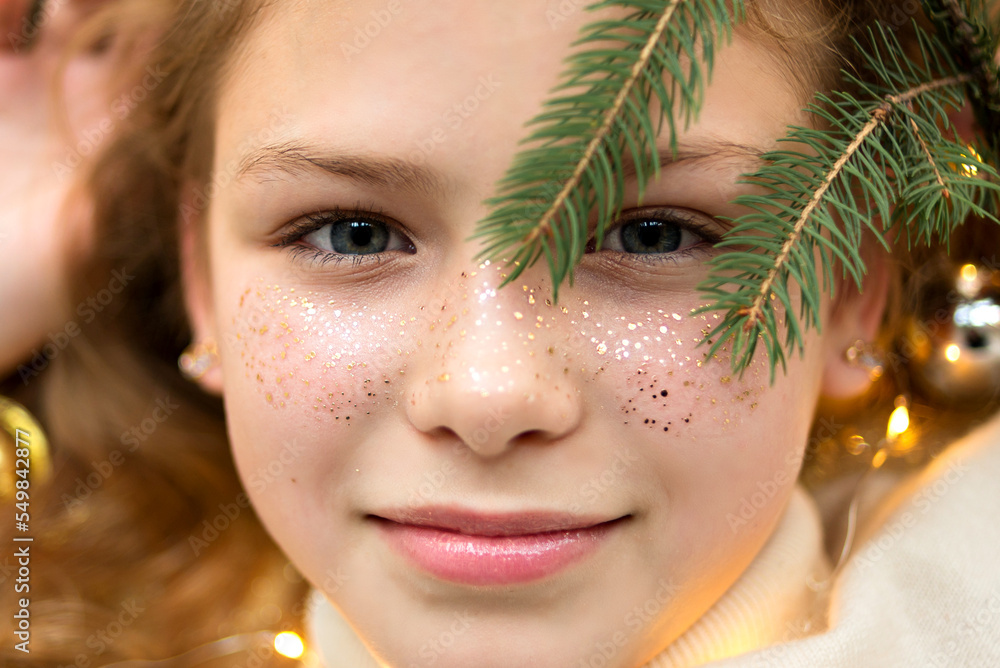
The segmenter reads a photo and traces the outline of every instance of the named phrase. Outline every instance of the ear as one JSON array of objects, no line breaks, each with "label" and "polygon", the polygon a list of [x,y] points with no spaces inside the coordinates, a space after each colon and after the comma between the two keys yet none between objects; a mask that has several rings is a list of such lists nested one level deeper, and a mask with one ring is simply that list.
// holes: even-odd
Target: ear
[{"label": "ear", "polygon": [[[179,229],[178,236],[182,288],[185,306],[192,332],[193,342],[218,341],[207,251],[207,233],[205,226],[203,200],[197,196],[197,191],[193,183],[187,183],[182,188],[178,218]],[[221,395],[223,387],[222,367],[218,363],[211,366],[196,382],[210,394]]]},{"label": "ear", "polygon": [[863,291],[859,292],[850,281],[841,282],[838,296],[834,300],[825,327],[825,359],[821,393],[825,398],[840,400],[859,397],[869,390],[872,384],[868,369],[850,363],[845,356],[847,349],[858,341],[875,342],[886,307],[890,286],[892,282],[892,264],[895,258],[881,250],[868,259]]}]

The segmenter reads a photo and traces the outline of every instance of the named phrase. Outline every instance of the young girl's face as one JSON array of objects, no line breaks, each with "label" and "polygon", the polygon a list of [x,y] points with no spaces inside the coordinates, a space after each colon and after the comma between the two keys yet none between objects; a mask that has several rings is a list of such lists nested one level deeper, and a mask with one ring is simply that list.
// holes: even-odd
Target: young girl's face
[{"label": "young girl's face", "polygon": [[[774,528],[795,482],[826,357],[843,342],[810,340],[806,355],[770,388],[766,367],[756,364],[741,379],[731,374],[725,355],[705,362],[697,343],[715,320],[692,315],[723,218],[740,214],[729,202],[746,187],[735,182],[792,122],[802,123],[800,94],[764,46],[741,34],[721,53],[700,121],[680,138],[680,157],[666,165],[640,206],[631,181],[627,211],[601,251],[589,254],[554,304],[544,262],[501,290],[505,267],[471,260],[480,247],[469,239],[531,119],[554,84],[580,26],[595,17],[566,3],[380,0],[349,3],[275,3],[239,50],[218,105],[212,199],[203,218],[207,239],[187,232],[188,251],[205,241],[210,270],[188,261],[189,301],[197,332],[218,339],[223,364],[203,381],[223,393],[236,462],[257,513],[300,570],[335,603],[377,655],[392,665],[576,665],[613,644],[609,666],[635,666],[670,643],[715,602],[749,564]],[[187,205],[197,208],[204,192],[190,190]]]}]

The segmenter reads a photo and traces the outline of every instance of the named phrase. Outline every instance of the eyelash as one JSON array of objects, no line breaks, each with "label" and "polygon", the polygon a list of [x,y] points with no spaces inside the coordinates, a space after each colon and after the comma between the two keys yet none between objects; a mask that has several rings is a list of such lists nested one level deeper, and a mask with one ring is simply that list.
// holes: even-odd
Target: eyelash
[{"label": "eyelash", "polygon": [[381,210],[372,205],[359,204],[349,209],[337,208],[320,212],[309,213],[287,224],[281,235],[280,240],[272,247],[287,248],[293,260],[303,261],[321,266],[331,263],[338,265],[348,259],[354,267],[369,263],[380,264],[390,251],[353,255],[329,252],[311,245],[299,243],[304,237],[328,225],[347,220],[367,220],[381,223],[397,234],[408,239],[398,226],[385,216]]},{"label": "eyelash", "polygon": [[[308,214],[288,223],[279,240],[272,246],[287,249],[294,260],[307,262],[322,266],[333,263],[338,265],[348,259],[354,267],[373,262],[379,265],[390,251],[354,255],[329,252],[300,242],[304,237],[328,225],[347,220],[367,220],[379,222],[404,238],[409,239],[399,226],[383,214],[377,207],[360,203],[349,209],[338,208]],[[613,262],[620,264],[643,264],[656,266],[668,263],[678,264],[690,259],[703,259],[713,252],[715,244],[721,240],[721,236],[716,229],[707,224],[699,224],[698,218],[708,216],[688,211],[682,214],[679,210],[659,207],[649,207],[630,211],[605,230],[605,246],[608,238],[629,223],[643,218],[659,220],[670,223],[701,238],[701,242],[683,249],[667,253],[633,253],[605,248],[596,251],[593,237],[588,243],[586,252],[615,256]]]},{"label": "eyelash", "polygon": [[[643,264],[651,266],[660,266],[668,263],[677,265],[688,260],[701,260],[713,255],[715,245],[723,238],[718,228],[708,223],[699,222],[700,218],[711,219],[711,216],[684,209],[672,209],[661,207],[647,207],[629,211],[609,226],[604,235],[604,243],[599,251],[595,249],[595,238],[588,241],[587,253],[611,255],[615,264]],[[683,230],[700,237],[702,241],[686,248],[668,253],[632,253],[607,248],[607,239],[618,232],[626,225],[644,218],[658,220],[676,225]]]}]

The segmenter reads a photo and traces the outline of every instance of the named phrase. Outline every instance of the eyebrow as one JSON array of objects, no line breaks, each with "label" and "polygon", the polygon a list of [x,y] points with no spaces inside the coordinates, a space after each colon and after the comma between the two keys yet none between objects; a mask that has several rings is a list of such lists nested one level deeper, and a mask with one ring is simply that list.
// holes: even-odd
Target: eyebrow
[{"label": "eyebrow", "polygon": [[449,183],[436,172],[411,162],[390,157],[349,154],[336,154],[296,142],[265,145],[255,149],[244,157],[236,173],[236,179],[252,176],[265,181],[268,174],[276,171],[294,174],[305,171],[318,170],[369,185],[391,189],[398,189],[424,195],[443,196],[453,190]]},{"label": "eyebrow", "polygon": [[[658,149],[658,155],[659,163],[661,168],[671,165],[686,163],[715,162],[743,162],[749,167],[760,161],[768,151],[763,148],[740,143],[721,140],[704,140],[681,147],[676,154],[669,147]],[[634,160],[628,159],[623,161],[622,168],[622,175],[625,180],[637,177]]]},{"label": "eyebrow", "polygon": [[[292,174],[316,170],[343,177],[368,185],[432,196],[444,196],[455,190],[441,175],[421,165],[391,157],[332,153],[297,142],[262,145],[248,153],[242,160],[236,173],[237,180],[250,176],[264,181],[274,171]],[[740,143],[717,140],[708,140],[686,146],[675,154],[669,147],[658,150],[659,166],[693,162],[737,160],[742,161],[757,161],[766,153],[764,149]],[[627,159],[622,163],[622,175],[625,180],[637,177],[634,161]]]}]

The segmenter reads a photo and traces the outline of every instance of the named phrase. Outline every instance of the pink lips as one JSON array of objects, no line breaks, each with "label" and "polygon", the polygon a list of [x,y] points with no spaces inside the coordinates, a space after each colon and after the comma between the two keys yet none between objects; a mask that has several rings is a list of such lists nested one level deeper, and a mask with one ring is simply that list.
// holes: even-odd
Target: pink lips
[{"label": "pink lips", "polygon": [[481,586],[525,583],[552,575],[594,552],[616,522],[560,514],[534,513],[487,515],[446,508],[426,508],[418,511],[389,512],[376,515],[383,535],[392,547],[422,570],[442,579],[464,584]]}]

